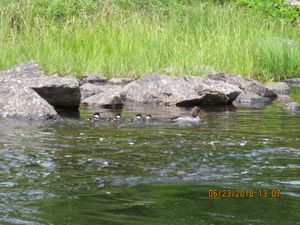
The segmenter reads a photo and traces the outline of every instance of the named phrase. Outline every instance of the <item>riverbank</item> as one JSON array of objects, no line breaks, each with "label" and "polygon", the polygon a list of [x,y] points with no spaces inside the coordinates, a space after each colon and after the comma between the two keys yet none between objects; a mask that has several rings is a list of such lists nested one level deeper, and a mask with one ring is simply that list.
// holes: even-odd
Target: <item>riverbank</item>
[{"label": "riverbank", "polygon": [[209,1],[200,3],[184,1],[177,3],[166,1],[162,3],[141,5],[134,1],[131,5],[105,1],[98,5],[92,1],[71,2],[38,0],[19,3],[13,1],[1,4],[0,70],[5,70],[18,63],[34,59],[46,73],[73,74],[80,78],[87,73],[93,72],[104,75],[109,78],[114,77],[139,77],[146,73],[155,71],[172,75],[203,75],[221,71],[237,74],[241,74],[247,78],[253,78],[261,81],[278,80],[295,77],[300,74],[300,32],[299,25],[289,23],[281,18],[270,18],[244,7],[231,3],[221,5]]},{"label": "riverbank", "polygon": [[163,76],[158,73],[153,73],[147,74],[139,79],[115,78],[108,80],[106,77],[93,74],[86,76],[81,80],[71,76],[61,77],[57,75],[47,76],[44,73],[34,61],[30,61],[17,65],[9,70],[5,71],[0,71],[0,117],[33,120],[46,120],[59,118],[59,111],[68,111],[77,112],[80,105],[86,107],[97,109],[102,108],[117,109],[121,109],[125,106],[154,106],[154,114],[159,108],[170,107],[180,107],[187,108],[197,106],[206,107],[233,106],[231,105],[259,108],[263,107],[270,103],[276,98],[285,110],[293,114],[300,112],[300,105],[289,96],[290,90],[289,85],[293,87],[298,87],[299,83],[299,78],[285,80],[282,82],[272,82],[265,85],[257,81],[226,73],[217,73],[201,77],[187,76],[178,77],[170,76]]}]

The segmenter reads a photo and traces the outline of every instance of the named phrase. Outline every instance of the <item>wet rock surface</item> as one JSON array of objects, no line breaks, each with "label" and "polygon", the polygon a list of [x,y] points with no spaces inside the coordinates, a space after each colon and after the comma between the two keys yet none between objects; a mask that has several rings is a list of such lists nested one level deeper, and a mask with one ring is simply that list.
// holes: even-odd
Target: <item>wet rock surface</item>
[{"label": "wet rock surface", "polygon": [[240,94],[241,90],[236,86],[222,82],[200,77],[192,77],[188,76],[182,77],[175,77],[161,76],[158,74],[150,74],[132,82],[125,86],[122,95],[127,103],[155,104],[159,105],[172,106],[174,105],[179,106],[208,105],[219,104],[226,104],[231,102]]}]

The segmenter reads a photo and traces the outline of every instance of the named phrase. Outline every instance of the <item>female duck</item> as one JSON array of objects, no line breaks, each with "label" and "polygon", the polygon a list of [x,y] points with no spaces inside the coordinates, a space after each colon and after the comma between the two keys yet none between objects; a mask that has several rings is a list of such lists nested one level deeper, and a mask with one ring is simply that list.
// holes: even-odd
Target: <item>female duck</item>
[{"label": "female duck", "polygon": [[200,120],[199,116],[200,110],[196,105],[195,108],[194,106],[191,112],[191,116],[179,116],[171,118],[171,122],[180,122],[184,123],[186,122],[188,123],[193,122],[191,123],[195,122],[199,122]]}]

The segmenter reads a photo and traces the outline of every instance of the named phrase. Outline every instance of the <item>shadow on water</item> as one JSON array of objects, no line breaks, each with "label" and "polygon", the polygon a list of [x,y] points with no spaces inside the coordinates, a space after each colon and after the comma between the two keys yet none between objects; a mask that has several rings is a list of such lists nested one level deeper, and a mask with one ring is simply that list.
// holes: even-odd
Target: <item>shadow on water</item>
[{"label": "shadow on water", "polygon": [[[73,116],[45,123],[10,120],[0,120],[0,224],[298,224],[300,220],[300,182],[299,178],[300,164],[300,116],[287,114],[274,104],[262,109],[236,109],[232,107],[214,108],[202,108],[200,124],[186,125],[171,124],[169,118],[175,115],[189,114],[189,108],[183,109],[168,107],[159,112],[153,107],[123,108],[121,122],[111,123],[106,120],[118,112],[113,109],[98,109],[88,110],[83,108]],[[255,191],[254,197],[219,197],[209,196],[210,190],[251,190]],[[138,112],[154,115],[151,124],[131,123],[127,120]],[[92,124],[88,123],[84,120],[90,116],[97,110],[103,118]],[[271,190],[280,190],[280,194],[274,197]],[[261,190],[266,190],[268,195],[262,196]]]}]

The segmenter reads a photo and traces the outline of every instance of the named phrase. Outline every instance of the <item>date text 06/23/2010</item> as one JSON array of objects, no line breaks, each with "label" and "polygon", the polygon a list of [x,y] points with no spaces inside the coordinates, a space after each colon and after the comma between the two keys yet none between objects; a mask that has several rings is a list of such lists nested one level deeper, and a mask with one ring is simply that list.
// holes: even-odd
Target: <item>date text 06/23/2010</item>
[{"label": "date text 06/23/2010", "polygon": [[280,195],[281,190],[277,189],[209,189],[208,192],[208,197],[211,198],[252,198],[256,197],[263,198],[278,198]]}]

